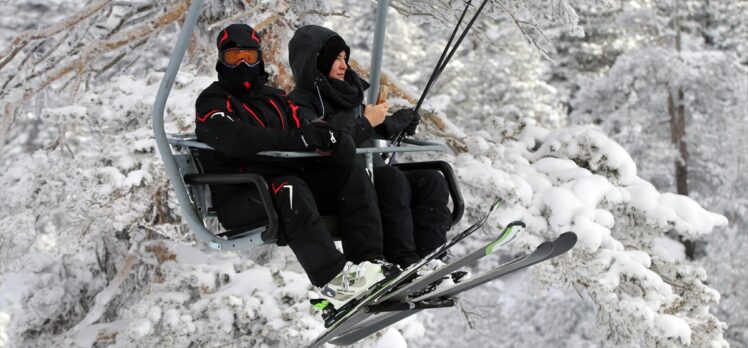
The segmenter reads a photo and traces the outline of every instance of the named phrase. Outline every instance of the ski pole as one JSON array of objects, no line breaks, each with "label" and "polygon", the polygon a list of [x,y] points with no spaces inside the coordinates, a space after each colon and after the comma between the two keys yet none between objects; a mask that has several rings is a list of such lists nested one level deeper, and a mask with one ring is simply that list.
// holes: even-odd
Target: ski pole
[{"label": "ski pole", "polygon": [[[489,0],[484,0],[463,31],[457,41],[451,49],[445,59],[442,61],[441,57],[434,70],[414,110],[417,113],[425,97],[444,69],[469,31],[488,1]],[[468,0],[465,8],[442,54],[442,58],[449,48],[452,40],[458,29],[472,1]],[[402,130],[393,141],[390,146],[393,147],[399,147],[406,134]],[[386,161],[386,165],[389,165],[394,159],[397,153],[393,153]]]}]

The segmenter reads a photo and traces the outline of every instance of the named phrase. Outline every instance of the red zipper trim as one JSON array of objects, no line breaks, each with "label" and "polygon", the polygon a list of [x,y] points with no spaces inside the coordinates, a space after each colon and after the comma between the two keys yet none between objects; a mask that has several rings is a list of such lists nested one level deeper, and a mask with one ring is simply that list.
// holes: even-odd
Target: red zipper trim
[{"label": "red zipper trim", "polygon": [[297,111],[299,108],[300,107],[295,105],[289,100],[288,102],[290,107],[292,111],[292,116],[296,124],[297,128],[301,128],[300,125],[300,121],[297,115]]},{"label": "red zipper trim", "polygon": [[242,103],[242,105],[257,121],[262,127],[265,127],[264,123],[259,118],[252,109],[249,108],[246,104]]},{"label": "red zipper trim", "polygon": [[282,129],[285,129],[285,123],[281,112],[276,104],[273,100],[269,98],[269,101],[276,110],[281,121]]}]

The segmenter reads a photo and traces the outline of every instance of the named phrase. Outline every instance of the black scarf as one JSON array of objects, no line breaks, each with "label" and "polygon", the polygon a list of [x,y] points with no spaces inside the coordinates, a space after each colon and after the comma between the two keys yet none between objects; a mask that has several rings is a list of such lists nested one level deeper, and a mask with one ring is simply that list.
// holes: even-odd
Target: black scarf
[{"label": "black scarf", "polygon": [[365,88],[364,83],[356,73],[349,69],[346,73],[343,81],[335,79],[326,78],[320,79],[319,87],[323,98],[331,104],[337,109],[345,110],[357,107],[363,103],[364,95],[364,90],[368,85]]}]

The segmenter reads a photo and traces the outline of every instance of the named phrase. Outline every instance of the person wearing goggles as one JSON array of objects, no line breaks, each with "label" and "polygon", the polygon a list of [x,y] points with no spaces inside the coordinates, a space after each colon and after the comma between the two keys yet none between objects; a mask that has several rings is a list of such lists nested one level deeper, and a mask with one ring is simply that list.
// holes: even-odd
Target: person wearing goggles
[{"label": "person wearing goggles", "polygon": [[257,49],[252,49],[240,48],[236,47],[227,49],[221,52],[220,57],[220,62],[226,66],[230,68],[236,68],[240,64],[244,63],[249,67],[253,67],[257,65],[260,61],[262,57],[261,50]]},{"label": "person wearing goggles", "polygon": [[[215,150],[200,150],[199,158],[206,173],[257,173],[266,178],[280,222],[277,245],[289,245],[313,285],[321,287],[356,274],[372,278],[359,284],[371,284],[381,273],[380,266],[367,261],[383,259],[381,221],[373,187],[364,168],[354,162],[355,147],[350,136],[335,130],[324,122],[303,122],[297,115],[297,107],[288,100],[284,91],[267,85],[269,77],[264,67],[260,35],[248,25],[233,24],[220,31],[216,40],[218,55],[216,68],[219,78],[203,91],[196,100],[196,136]],[[227,229],[247,226],[266,219],[265,210],[253,185],[211,185],[211,199],[220,223]],[[304,160],[276,158],[258,155],[262,151],[317,151],[324,157]],[[337,250],[330,233],[320,219],[320,213],[337,214],[343,253]],[[353,267],[361,262],[371,266]]]}]

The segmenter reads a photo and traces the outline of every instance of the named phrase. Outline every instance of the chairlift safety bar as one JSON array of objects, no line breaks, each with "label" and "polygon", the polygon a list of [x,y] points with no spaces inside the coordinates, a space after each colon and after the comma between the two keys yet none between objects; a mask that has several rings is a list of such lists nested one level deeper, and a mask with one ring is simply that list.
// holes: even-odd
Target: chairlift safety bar
[{"label": "chairlift safety bar", "polygon": [[[405,152],[445,151],[445,146],[437,143],[425,141],[420,141],[412,139],[407,139],[403,142],[405,143],[417,146],[393,147],[377,147],[357,148],[355,153],[362,154]],[[213,150],[213,148],[206,144],[198,141],[194,137],[182,135],[169,134],[167,137],[169,144],[179,146],[202,149]],[[276,151],[262,151],[257,154],[272,157],[297,158],[320,157],[321,155],[315,152]]]}]

